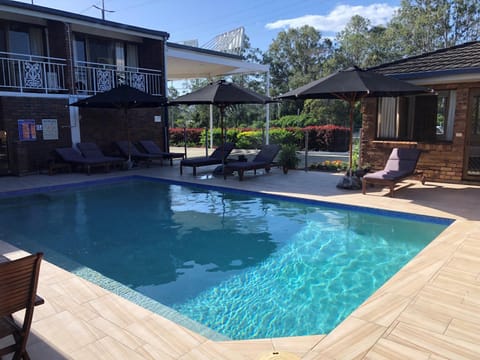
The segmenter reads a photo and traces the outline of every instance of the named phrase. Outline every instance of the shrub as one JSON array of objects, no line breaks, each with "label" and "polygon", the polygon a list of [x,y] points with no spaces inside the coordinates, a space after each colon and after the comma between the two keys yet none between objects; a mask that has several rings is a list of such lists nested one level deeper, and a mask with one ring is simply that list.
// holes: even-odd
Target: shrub
[{"label": "shrub", "polygon": [[322,126],[309,126],[303,129],[306,132],[308,132],[308,145],[309,149],[317,151],[348,151],[349,129],[345,127],[341,127],[334,125],[324,125]]},{"label": "shrub", "polygon": [[340,160],[327,160],[320,163],[313,164],[308,167],[312,170],[329,171],[344,171],[348,169],[348,163]]},{"label": "shrub", "polygon": [[279,119],[271,121],[271,125],[275,127],[287,128],[290,127],[298,127],[300,128],[317,121],[310,116],[311,115],[302,114],[300,115],[289,115],[283,116]]},{"label": "shrub", "polygon": [[293,145],[297,146],[302,141],[303,135],[299,128],[271,128],[269,134],[269,142],[274,144],[289,145]]},{"label": "shrub", "polygon": [[170,144],[176,146],[183,146],[185,142],[185,134],[186,138],[187,145],[191,146],[195,146],[200,144],[200,138],[205,135],[205,130],[201,128],[186,128],[188,129],[180,128],[169,128],[170,140]]},{"label": "shrub", "polygon": [[261,147],[263,143],[263,135],[262,131],[256,130],[250,130],[248,131],[244,131],[239,133],[237,137],[236,147],[238,148],[245,149],[257,149]]},{"label": "shrub", "polygon": [[[305,149],[305,136],[308,132],[308,149],[316,151],[348,151],[349,129],[345,127],[341,127],[334,125],[325,125],[321,126],[293,127],[278,128],[274,127],[270,128],[269,138],[269,142],[282,145],[293,144],[299,149]],[[226,141],[235,143],[237,148],[251,149],[260,148],[264,141],[264,129],[232,128],[226,130]],[[186,129],[187,141],[187,145],[192,146],[205,146],[205,129],[199,128],[190,128]],[[170,143],[175,146],[184,146],[184,128],[170,128]],[[221,128],[213,128],[213,145],[218,147],[221,143]],[[208,133],[207,141],[210,141],[210,133]]]}]

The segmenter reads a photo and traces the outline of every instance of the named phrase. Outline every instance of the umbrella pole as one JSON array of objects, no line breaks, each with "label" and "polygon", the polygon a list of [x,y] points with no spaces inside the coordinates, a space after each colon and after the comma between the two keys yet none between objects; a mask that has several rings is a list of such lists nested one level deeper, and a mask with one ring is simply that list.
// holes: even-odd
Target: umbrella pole
[{"label": "umbrella pole", "polygon": [[225,168],[224,149],[224,112],[225,108],[224,106],[220,106],[219,108],[220,112],[220,116],[221,136],[221,144],[222,164],[222,174],[225,178]]},{"label": "umbrella pole", "polygon": [[127,147],[128,153],[127,166],[130,170],[132,162],[131,161],[131,157],[130,138],[130,132],[128,116],[128,110],[125,106],[124,111],[124,115],[126,120],[127,132]]},{"label": "umbrella pole", "polygon": [[350,120],[349,148],[349,174],[350,178],[352,176],[353,156],[353,123],[354,101],[350,101],[349,122]]}]

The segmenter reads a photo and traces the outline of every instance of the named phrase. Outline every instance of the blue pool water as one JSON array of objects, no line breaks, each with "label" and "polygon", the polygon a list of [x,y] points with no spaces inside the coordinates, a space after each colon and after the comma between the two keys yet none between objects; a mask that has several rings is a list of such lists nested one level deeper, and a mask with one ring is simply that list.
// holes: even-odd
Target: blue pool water
[{"label": "blue pool water", "polygon": [[223,336],[234,339],[246,339],[328,333],[434,238],[448,226],[449,220],[375,212],[311,202],[299,202],[271,196],[261,197],[239,192],[223,192],[217,189],[191,187],[146,180],[128,181],[37,193],[0,199],[0,238],[28,251],[44,251],[47,259],[130,299],[142,298],[149,308],[156,311],[158,302],[169,307],[164,316],[179,313]]}]

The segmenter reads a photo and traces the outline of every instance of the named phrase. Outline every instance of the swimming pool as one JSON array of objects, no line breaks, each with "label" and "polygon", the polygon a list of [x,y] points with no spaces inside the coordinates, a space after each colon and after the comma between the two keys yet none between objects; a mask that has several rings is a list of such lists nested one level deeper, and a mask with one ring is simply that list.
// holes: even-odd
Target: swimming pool
[{"label": "swimming pool", "polygon": [[44,251],[47,259],[65,268],[168,317],[181,318],[185,326],[193,325],[175,311],[213,330],[211,335],[220,334],[231,339],[244,339],[328,333],[332,329],[445,228],[451,220],[423,217],[307,201],[293,201],[273,196],[263,197],[243,192],[222,191],[210,188],[191,187],[144,179],[128,181],[37,193],[0,200],[0,238],[29,251]]}]

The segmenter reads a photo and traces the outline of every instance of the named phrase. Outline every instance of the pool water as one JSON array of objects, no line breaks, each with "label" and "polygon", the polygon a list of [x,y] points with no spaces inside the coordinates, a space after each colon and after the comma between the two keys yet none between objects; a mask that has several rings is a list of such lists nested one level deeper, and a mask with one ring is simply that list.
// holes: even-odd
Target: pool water
[{"label": "pool water", "polygon": [[311,202],[299,202],[271,196],[265,197],[239,192],[231,192],[144,180],[122,182],[38,193],[0,199],[0,238],[28,251],[44,251],[47,260],[64,259],[56,263],[102,286],[110,281],[164,305],[228,338],[241,339],[326,334],[331,330],[448,226],[450,220],[375,212]]}]

